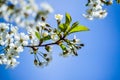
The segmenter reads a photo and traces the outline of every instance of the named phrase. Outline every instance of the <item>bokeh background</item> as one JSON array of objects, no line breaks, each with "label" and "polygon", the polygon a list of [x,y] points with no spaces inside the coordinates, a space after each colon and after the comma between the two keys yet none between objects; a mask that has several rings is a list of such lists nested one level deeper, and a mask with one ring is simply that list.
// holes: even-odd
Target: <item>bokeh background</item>
[{"label": "bokeh background", "polygon": [[48,21],[51,25],[56,26],[56,22],[54,18],[54,14],[60,13],[61,14],[65,14],[65,12],[69,12],[73,18],[73,21],[78,21],[82,24],[88,26],[91,30],[87,32],[76,33],[77,37],[80,38],[81,42],[85,44],[85,47],[78,51],[79,55],[78,57],[72,57],[64,58],[59,56],[59,54],[61,50],[58,48],[54,48],[53,53],[53,59],[49,66],[48,66],[44,68],[38,68],[33,65],[33,55],[29,55],[29,51],[27,48],[20,56],[20,60],[19,58],[20,64],[14,69],[5,69],[5,66],[0,66],[0,80],[120,80],[120,5],[115,3],[111,6],[104,7],[106,8],[108,12],[108,16],[104,19],[100,20],[96,20],[90,21],[86,19],[82,16],[83,12],[84,14],[86,9],[85,5],[87,2],[87,0],[36,0],[38,5],[42,2],[45,1],[51,4],[55,10],[54,13],[50,14],[49,17]]}]

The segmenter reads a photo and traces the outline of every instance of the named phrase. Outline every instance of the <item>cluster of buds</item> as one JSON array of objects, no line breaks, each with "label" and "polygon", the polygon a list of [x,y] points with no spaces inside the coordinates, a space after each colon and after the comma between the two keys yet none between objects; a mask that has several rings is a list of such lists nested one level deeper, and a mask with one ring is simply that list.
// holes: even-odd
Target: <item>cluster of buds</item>
[{"label": "cluster of buds", "polygon": [[[42,67],[47,66],[52,59],[52,54],[50,50],[51,49],[47,49],[45,50],[48,52],[44,53],[40,51],[39,50],[37,47],[33,47],[32,49],[31,47],[31,54],[35,55],[34,56],[34,64],[38,67]],[[46,48],[46,46],[44,47]],[[50,47],[50,46],[49,45],[49,47]]]},{"label": "cluster of buds", "polygon": [[60,54],[61,56],[66,57],[71,56],[69,55],[78,56],[77,50],[81,49],[81,48],[85,45],[81,43],[79,39],[76,38],[76,36],[75,34],[73,40],[71,40],[65,39],[66,44],[62,44],[61,42],[60,46],[63,51],[64,52]]},{"label": "cluster of buds", "polygon": [[84,17],[90,20],[92,20],[96,18],[97,18],[101,19],[106,17],[108,13],[107,12],[104,8],[103,10],[103,6],[106,5],[111,5],[113,2],[113,0],[108,1],[104,0],[88,0],[88,3],[85,5],[89,7],[88,8],[86,11],[87,13],[82,15],[84,16]]}]

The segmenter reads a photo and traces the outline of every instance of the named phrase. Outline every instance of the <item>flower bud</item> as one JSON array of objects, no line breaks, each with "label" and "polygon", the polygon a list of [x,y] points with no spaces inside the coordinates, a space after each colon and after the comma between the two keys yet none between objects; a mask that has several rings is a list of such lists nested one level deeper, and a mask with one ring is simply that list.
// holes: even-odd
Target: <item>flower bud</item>
[{"label": "flower bud", "polygon": [[38,62],[35,58],[34,63],[36,66],[38,63]]},{"label": "flower bud", "polygon": [[45,46],[45,48],[49,53],[51,50],[51,46]]},{"label": "flower bud", "polygon": [[48,32],[44,32],[43,34],[43,38],[44,37],[48,36]]}]

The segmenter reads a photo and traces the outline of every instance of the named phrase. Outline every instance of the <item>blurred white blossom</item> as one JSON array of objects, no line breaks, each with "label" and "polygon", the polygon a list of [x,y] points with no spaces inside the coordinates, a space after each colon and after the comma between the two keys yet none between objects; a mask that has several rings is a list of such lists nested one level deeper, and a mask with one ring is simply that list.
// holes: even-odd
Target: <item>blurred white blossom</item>
[{"label": "blurred white blossom", "polygon": [[106,0],[90,0],[90,3],[89,1],[87,5],[88,9],[86,10],[86,14],[83,14],[84,17],[90,20],[92,20],[96,18],[101,19],[106,17],[108,13],[107,12],[104,8],[103,10],[104,5],[108,5],[113,3],[113,0],[108,1],[107,3]]},{"label": "blurred white blossom", "polygon": [[55,14],[55,19],[61,21],[63,19],[63,15],[59,14]]}]

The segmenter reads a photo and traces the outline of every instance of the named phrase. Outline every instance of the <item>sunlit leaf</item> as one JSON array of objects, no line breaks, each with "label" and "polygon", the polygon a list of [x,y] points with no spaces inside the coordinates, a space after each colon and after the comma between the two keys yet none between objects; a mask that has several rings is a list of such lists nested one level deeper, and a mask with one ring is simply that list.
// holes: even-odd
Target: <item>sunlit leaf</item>
[{"label": "sunlit leaf", "polygon": [[40,34],[37,32],[35,32],[36,37],[39,39],[40,39]]},{"label": "sunlit leaf", "polygon": [[77,32],[86,31],[90,30],[85,26],[81,25],[75,25],[77,26],[72,26],[69,32],[69,34]]},{"label": "sunlit leaf", "polygon": [[66,50],[66,46],[64,44],[60,44],[60,46],[62,50]]},{"label": "sunlit leaf", "polygon": [[65,24],[70,25],[70,24],[72,20],[72,19],[69,13],[66,13],[65,17],[66,21]]},{"label": "sunlit leaf", "polygon": [[43,40],[44,41],[50,40],[51,38],[49,34],[48,36],[44,37]]},{"label": "sunlit leaf", "polygon": [[70,28],[70,26],[63,23],[64,24],[61,24],[59,25],[59,29],[63,32],[64,32]]},{"label": "sunlit leaf", "polygon": [[58,28],[62,31],[64,32],[65,30],[64,24],[60,24]]},{"label": "sunlit leaf", "polygon": [[71,29],[74,28],[79,25],[79,22],[74,22],[72,25]]}]

